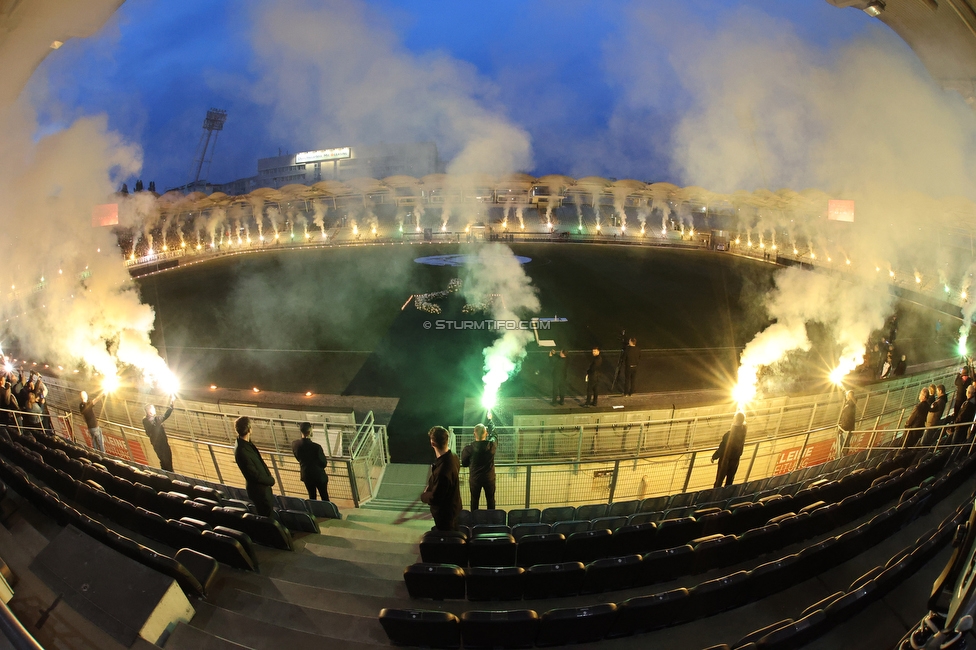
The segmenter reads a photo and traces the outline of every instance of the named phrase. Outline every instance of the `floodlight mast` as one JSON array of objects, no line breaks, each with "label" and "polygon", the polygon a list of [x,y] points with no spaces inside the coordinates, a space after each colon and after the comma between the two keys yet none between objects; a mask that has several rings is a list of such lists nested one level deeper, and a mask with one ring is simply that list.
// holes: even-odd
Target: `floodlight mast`
[{"label": "floodlight mast", "polygon": [[[227,117],[227,110],[211,108],[207,113],[203,125],[203,133],[197,148],[197,153],[194,159],[196,166],[195,175],[190,185],[195,186],[200,179],[204,161],[207,165],[207,170],[204,180],[209,176],[209,170],[217,140],[217,135],[222,129]],[[213,147],[210,146],[211,136],[213,136]]]}]

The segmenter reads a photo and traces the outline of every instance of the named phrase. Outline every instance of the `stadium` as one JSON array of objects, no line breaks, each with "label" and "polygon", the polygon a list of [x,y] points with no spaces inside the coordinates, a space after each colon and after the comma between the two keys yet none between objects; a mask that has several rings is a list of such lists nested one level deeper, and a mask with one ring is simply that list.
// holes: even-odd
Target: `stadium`
[{"label": "stadium", "polygon": [[[964,645],[973,606],[964,566],[973,544],[974,444],[958,388],[974,307],[969,298],[975,206],[966,199],[897,198],[930,218],[935,236],[877,234],[894,207],[871,208],[871,196],[790,190],[723,193],[662,183],[589,177],[437,173],[323,181],[233,193],[138,192],[112,195],[112,248],[78,270],[61,261],[28,291],[11,286],[12,330],[50,310],[70,321],[56,304],[79,286],[98,292],[103,274],[122,274],[136,289],[90,307],[107,315],[150,314],[146,334],[82,337],[75,322],[49,331],[59,344],[67,331],[82,363],[57,366],[57,345],[24,332],[6,352],[10,377],[37,372],[46,411],[35,421],[5,409],[1,436],[0,627],[12,647],[266,648],[277,647],[545,647],[598,643],[599,647],[762,648],[893,647],[913,632]],[[431,426],[446,426],[449,448],[459,455],[491,413],[498,508],[461,510],[456,531],[432,530],[431,509],[421,501],[433,458]],[[910,43],[933,24],[958,38],[962,52],[976,45],[954,0],[920,10],[911,1],[847,3],[885,21]],[[70,13],[35,33],[17,32],[33,9],[15,6],[0,14],[31,71],[57,36],[94,31],[121,3],[109,1],[72,30]],[[273,482],[274,516],[261,516],[236,454],[241,416]],[[295,448],[304,422],[325,452],[329,500],[309,499]],[[748,427],[733,480],[721,486],[722,449],[739,411]],[[930,384],[957,402],[950,418],[912,425]],[[96,435],[77,398],[82,388],[100,396]],[[145,421],[167,405],[164,454]],[[854,426],[840,439],[848,389],[855,392]],[[627,378],[627,343],[635,338],[640,354],[635,379]],[[459,490],[467,507],[471,474],[461,469]],[[557,401],[556,373],[566,376]],[[93,331],[103,322],[85,311]]]}]

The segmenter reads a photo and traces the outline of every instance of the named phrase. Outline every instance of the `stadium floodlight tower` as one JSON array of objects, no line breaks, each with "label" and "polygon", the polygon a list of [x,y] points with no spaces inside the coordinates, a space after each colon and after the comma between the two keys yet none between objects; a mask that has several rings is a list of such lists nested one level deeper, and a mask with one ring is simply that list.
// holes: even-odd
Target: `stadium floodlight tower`
[{"label": "stadium floodlight tower", "polygon": [[[222,129],[227,117],[227,110],[210,108],[203,123],[203,130],[194,160],[196,168],[194,178],[189,186],[194,187],[199,182],[204,162],[206,162],[207,170],[204,180],[209,176],[209,170],[217,140],[217,135]],[[213,146],[209,145],[213,136]]]}]

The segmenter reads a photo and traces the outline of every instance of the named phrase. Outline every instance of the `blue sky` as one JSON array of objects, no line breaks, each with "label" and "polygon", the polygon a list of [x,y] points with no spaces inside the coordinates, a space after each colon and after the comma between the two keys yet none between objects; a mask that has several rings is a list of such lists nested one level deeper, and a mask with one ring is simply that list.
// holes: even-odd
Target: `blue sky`
[{"label": "blue sky", "polygon": [[[671,59],[683,35],[722,29],[734,17],[765,21],[825,55],[865,35],[887,30],[860,11],[837,9],[823,0],[713,1],[662,2],[518,1],[470,2],[377,0],[369,2],[311,2],[305,7],[326,15],[334,5],[354,9],[395,57],[410,60],[414,70],[449,61],[450,75],[436,78],[434,86],[457,75],[464,86],[450,96],[464,95],[527,134],[532,145],[527,171],[534,173],[595,174],[651,180],[678,180],[670,154],[671,131],[689,105]],[[160,190],[186,181],[207,107],[227,108],[230,116],[219,140],[209,179],[219,182],[254,174],[256,158],[319,147],[361,143],[338,140],[318,141],[363,131],[347,130],[342,123],[315,130],[305,114],[301,120],[288,120],[289,107],[270,83],[277,74],[275,55],[256,46],[268,15],[279,4],[229,0],[128,0],[97,37],[68,43],[44,62],[29,88],[38,106],[43,133],[84,114],[107,113],[110,127],[144,149],[143,179],[156,181]],[[649,85],[646,77],[633,74],[637,60],[644,76],[655,69],[653,99],[639,98]],[[368,58],[372,38],[361,43]],[[451,143],[438,143],[440,149],[450,151]],[[585,151],[600,151],[590,159]]]}]

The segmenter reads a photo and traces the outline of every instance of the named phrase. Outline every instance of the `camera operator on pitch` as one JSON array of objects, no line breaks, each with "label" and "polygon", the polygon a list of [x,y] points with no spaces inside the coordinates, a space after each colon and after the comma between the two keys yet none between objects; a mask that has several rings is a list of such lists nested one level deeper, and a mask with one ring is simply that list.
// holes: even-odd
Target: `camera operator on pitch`
[{"label": "camera operator on pitch", "polygon": [[472,512],[479,509],[480,493],[484,489],[487,509],[491,510],[495,509],[495,472],[494,459],[497,446],[497,438],[494,428],[491,411],[487,413],[488,422],[487,426],[479,423],[474,428],[474,436],[475,440],[464,447],[460,455],[461,466],[470,468],[469,475],[469,484],[471,497],[470,508]]}]

